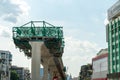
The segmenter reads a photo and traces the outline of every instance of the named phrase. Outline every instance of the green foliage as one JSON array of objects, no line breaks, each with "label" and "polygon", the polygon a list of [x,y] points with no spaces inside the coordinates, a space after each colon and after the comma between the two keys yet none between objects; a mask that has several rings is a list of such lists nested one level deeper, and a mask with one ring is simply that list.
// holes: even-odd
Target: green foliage
[{"label": "green foliage", "polygon": [[19,75],[15,72],[17,71],[12,70],[11,73],[10,80],[19,80]]},{"label": "green foliage", "polygon": [[81,66],[81,70],[79,76],[79,80],[91,80],[92,70],[92,65],[90,64],[85,65]]},{"label": "green foliage", "polygon": [[63,71],[66,72],[66,67],[65,68],[64,66]]}]

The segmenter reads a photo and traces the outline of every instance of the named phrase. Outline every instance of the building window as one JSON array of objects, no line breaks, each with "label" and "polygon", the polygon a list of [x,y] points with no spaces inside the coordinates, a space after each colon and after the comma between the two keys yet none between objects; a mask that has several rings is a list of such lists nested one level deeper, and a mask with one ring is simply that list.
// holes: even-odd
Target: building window
[{"label": "building window", "polygon": [[4,59],[5,59],[5,53],[1,53],[1,58]]},{"label": "building window", "polygon": [[119,32],[118,31],[116,27],[115,29],[115,33]]},{"label": "building window", "polygon": [[113,25],[111,25],[111,31],[113,29]]},{"label": "building window", "polygon": [[116,61],[116,65],[118,65],[119,64],[119,60],[117,59]]},{"label": "building window", "polygon": [[112,38],[113,40],[115,35],[113,34],[112,34]]},{"label": "building window", "polygon": [[113,60],[115,56],[113,52],[112,54]]},{"label": "building window", "polygon": [[116,42],[118,40],[118,36],[116,36]]},{"label": "building window", "polygon": [[113,29],[111,34],[114,35],[114,31]]},{"label": "building window", "polygon": [[112,49],[112,52],[115,53],[115,49]]},{"label": "building window", "polygon": [[116,48],[115,47],[115,45],[112,45],[112,49]]},{"label": "building window", "polygon": [[120,70],[120,68],[118,67],[120,67],[118,63],[117,68],[118,73]]},{"label": "building window", "polygon": [[120,32],[120,27],[119,30]]},{"label": "building window", "polygon": [[116,53],[116,57],[119,55],[117,50]]},{"label": "building window", "polygon": [[113,68],[113,74],[115,72],[115,68]]},{"label": "building window", "polygon": [[115,61],[113,59],[113,65],[115,65]]},{"label": "building window", "polygon": [[118,48],[118,44],[116,42],[116,50]]}]

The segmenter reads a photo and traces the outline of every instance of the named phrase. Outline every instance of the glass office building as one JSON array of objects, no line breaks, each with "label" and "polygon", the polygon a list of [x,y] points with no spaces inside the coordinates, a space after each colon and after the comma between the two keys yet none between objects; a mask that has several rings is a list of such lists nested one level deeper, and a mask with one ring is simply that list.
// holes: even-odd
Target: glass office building
[{"label": "glass office building", "polygon": [[109,22],[110,23],[106,26],[108,35],[108,40],[107,38],[108,44],[108,54],[109,52],[108,59],[108,72],[109,70],[108,74],[108,78],[113,80],[113,79],[117,80],[115,79],[120,79],[120,75],[119,77],[120,73],[120,17],[117,18]]}]

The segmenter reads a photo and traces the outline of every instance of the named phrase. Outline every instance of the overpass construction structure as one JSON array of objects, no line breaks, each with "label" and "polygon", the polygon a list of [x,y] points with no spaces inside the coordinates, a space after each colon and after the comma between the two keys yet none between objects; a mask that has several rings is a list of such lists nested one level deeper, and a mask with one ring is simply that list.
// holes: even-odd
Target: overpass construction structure
[{"label": "overpass construction structure", "polygon": [[[53,78],[56,78],[60,80],[65,80],[66,76],[64,69],[64,66],[62,61],[62,57],[64,50],[64,44],[63,31],[63,27],[57,26],[55,26],[51,24],[44,21],[31,21],[21,26],[17,27],[13,27],[13,38],[15,46],[19,48],[21,52],[22,50],[27,57],[31,57],[32,59],[31,64],[32,62],[31,68],[32,76],[32,80],[48,80],[48,73],[49,75],[50,80],[53,80]],[[40,64],[42,64],[44,68],[44,75],[42,79],[40,77]]]}]

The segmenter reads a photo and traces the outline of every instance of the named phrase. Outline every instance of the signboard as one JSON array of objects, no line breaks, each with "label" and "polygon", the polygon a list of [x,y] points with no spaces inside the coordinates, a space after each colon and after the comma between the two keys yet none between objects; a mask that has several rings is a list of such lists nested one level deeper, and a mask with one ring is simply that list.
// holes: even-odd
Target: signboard
[{"label": "signboard", "polygon": [[58,80],[58,77],[56,76],[52,78],[54,79],[52,80]]}]

